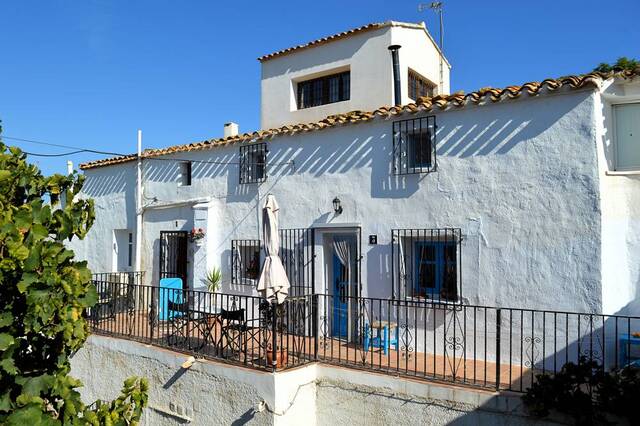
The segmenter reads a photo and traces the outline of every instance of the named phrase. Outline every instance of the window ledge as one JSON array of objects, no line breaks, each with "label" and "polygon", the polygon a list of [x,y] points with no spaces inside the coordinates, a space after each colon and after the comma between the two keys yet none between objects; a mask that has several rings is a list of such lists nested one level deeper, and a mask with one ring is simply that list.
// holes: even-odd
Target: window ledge
[{"label": "window ledge", "polygon": [[610,176],[623,176],[640,175],[640,170],[627,170],[625,171],[605,171],[605,175]]}]

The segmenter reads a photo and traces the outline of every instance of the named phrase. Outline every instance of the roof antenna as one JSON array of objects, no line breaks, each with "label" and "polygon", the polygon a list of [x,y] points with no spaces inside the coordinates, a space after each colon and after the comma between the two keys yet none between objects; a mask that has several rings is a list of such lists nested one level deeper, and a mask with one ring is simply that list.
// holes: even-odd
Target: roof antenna
[{"label": "roof antenna", "polygon": [[429,3],[418,3],[418,11],[422,12],[427,9],[430,9],[439,14],[439,33],[440,65],[440,76],[439,94],[442,94],[444,89],[443,84],[443,48],[444,50],[443,41],[444,37],[443,32],[443,1],[436,1]]}]

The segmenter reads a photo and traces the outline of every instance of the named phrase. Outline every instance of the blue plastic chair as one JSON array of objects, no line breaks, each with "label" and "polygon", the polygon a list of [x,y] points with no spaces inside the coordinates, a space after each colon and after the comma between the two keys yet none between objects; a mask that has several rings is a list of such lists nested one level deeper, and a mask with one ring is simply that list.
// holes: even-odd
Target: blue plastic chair
[{"label": "blue plastic chair", "polygon": [[159,320],[164,321],[183,316],[184,314],[184,300],[182,278],[164,278],[160,280]]}]

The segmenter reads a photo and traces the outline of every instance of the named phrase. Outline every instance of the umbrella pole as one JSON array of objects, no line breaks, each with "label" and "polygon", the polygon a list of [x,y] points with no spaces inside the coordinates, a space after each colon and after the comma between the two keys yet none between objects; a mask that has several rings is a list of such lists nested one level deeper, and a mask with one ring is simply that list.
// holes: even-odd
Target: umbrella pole
[{"label": "umbrella pole", "polygon": [[277,299],[271,302],[272,304],[271,309],[272,307],[272,349],[271,347],[272,353],[272,370],[275,372],[277,368]]}]

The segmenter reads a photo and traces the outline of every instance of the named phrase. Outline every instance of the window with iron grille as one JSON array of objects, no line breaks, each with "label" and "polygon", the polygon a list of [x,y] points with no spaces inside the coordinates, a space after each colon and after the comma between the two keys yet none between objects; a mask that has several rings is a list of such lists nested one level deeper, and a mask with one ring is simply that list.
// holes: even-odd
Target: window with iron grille
[{"label": "window with iron grille", "polygon": [[433,97],[435,94],[436,85],[424,77],[409,68],[408,72],[408,76],[409,88],[408,92],[410,99],[417,100],[421,97]]},{"label": "window with iron grille", "polygon": [[268,150],[266,143],[258,143],[240,147],[239,155],[240,159],[240,167],[239,180],[240,184],[260,183],[265,181],[267,176],[267,164],[266,166]]},{"label": "window with iron grille", "polygon": [[408,174],[427,173],[436,170],[436,120],[435,116],[429,116],[420,118],[397,121],[393,122],[393,134],[394,174]]},{"label": "window with iron grille", "polygon": [[261,269],[261,257],[260,253],[261,247],[259,240],[232,240],[232,284],[245,285],[256,285]]},{"label": "window with iron grille", "polygon": [[443,229],[392,229],[393,293],[395,299],[406,300],[426,300],[440,302],[454,302],[459,301],[462,295],[461,266],[461,248],[462,236],[460,228],[447,228]]},{"label": "window with iron grille", "polygon": [[350,71],[340,73],[304,81],[297,83],[297,108],[302,109],[327,104],[348,100],[350,99]]}]

